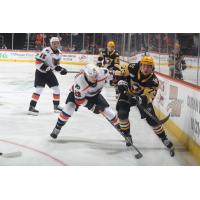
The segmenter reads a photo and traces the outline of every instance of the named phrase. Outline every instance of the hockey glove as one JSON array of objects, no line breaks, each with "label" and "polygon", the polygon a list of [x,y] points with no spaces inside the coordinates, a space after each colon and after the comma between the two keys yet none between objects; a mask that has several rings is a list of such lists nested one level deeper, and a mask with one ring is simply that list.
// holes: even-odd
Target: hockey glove
[{"label": "hockey glove", "polygon": [[131,97],[129,101],[131,106],[135,106],[139,104],[140,105],[141,105],[145,107],[147,106],[147,97],[143,95],[139,96],[135,96]]},{"label": "hockey glove", "polygon": [[67,73],[67,69],[63,68],[62,68],[60,72],[61,75],[66,75]]},{"label": "hockey glove", "polygon": [[84,106],[86,107],[90,110],[96,114],[98,114],[103,111],[102,107],[97,105],[93,103],[88,103]]},{"label": "hockey glove", "polygon": [[120,80],[117,85],[118,90],[120,94],[125,93],[128,91],[128,83],[126,81]]}]

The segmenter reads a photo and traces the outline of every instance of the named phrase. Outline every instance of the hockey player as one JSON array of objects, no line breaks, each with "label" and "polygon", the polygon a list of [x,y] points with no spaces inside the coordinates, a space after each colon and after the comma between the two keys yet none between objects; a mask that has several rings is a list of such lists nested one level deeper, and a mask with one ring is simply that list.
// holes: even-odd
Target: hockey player
[{"label": "hockey player", "polygon": [[178,79],[183,80],[183,75],[182,71],[186,69],[187,67],[186,63],[184,59],[184,57],[180,51],[178,54],[171,53],[173,54],[169,55],[168,63],[169,69],[169,75],[174,78]]},{"label": "hockey player", "polygon": [[102,113],[114,126],[118,126],[118,119],[116,114],[110,107],[108,103],[105,98],[101,95],[101,92],[109,75],[108,69],[104,68],[99,68],[94,65],[88,64],[75,78],[75,80],[73,85],[67,98],[65,106],[59,116],[55,127],[50,135],[52,138],[56,139],[61,129],[77,109],[79,106],[83,106],[94,112],[96,114]]},{"label": "hockey player", "polygon": [[67,70],[59,65],[61,58],[62,57],[61,52],[59,49],[60,43],[59,38],[53,36],[50,40],[50,47],[47,47],[42,50],[42,52],[37,55],[36,54],[36,59],[35,66],[36,64],[35,78],[34,87],[35,85],[35,90],[33,94],[32,95],[32,99],[30,102],[29,112],[28,114],[34,115],[38,115],[39,111],[35,109],[38,100],[46,84],[53,90],[53,98],[54,112],[59,112],[63,109],[59,106],[60,98],[60,93],[59,84],[57,79],[53,71],[59,71],[61,75],[65,75],[67,74]]},{"label": "hockey player", "polygon": [[125,80],[120,80],[118,83],[118,88],[120,95],[116,107],[118,114],[121,132],[122,130],[126,136],[131,138],[129,117],[130,107],[137,106],[140,112],[142,119],[146,118],[147,123],[151,126],[155,134],[160,138],[163,143],[170,151],[171,156],[174,156],[174,148],[172,142],[168,139],[166,134],[161,124],[160,125],[148,115],[144,111],[142,108],[144,108],[150,112],[157,119],[152,103],[156,95],[158,89],[159,83],[158,79],[154,73],[154,62],[152,57],[148,56],[144,56],[139,63],[135,64],[130,64],[128,68],[129,79]]},{"label": "hockey player", "polygon": [[119,54],[118,51],[115,50],[115,45],[114,41],[109,41],[107,44],[107,48],[99,54],[97,65],[100,67],[103,67],[101,66],[108,68],[109,70],[111,69],[115,70],[115,67],[120,64]]}]

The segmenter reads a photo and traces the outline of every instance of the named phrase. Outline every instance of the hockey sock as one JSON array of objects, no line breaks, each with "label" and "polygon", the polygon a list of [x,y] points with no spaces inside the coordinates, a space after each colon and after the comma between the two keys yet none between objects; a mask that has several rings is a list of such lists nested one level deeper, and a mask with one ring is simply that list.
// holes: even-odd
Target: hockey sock
[{"label": "hockey sock", "polygon": [[54,106],[58,106],[60,101],[60,91],[59,86],[53,86],[55,87],[51,87],[51,88],[53,92],[53,102]]},{"label": "hockey sock", "polygon": [[58,106],[60,102],[60,94],[53,94],[53,102],[54,106]]},{"label": "hockey sock", "polygon": [[129,120],[125,121],[120,121],[120,127],[121,131],[122,131],[127,134],[130,134],[130,125]]},{"label": "hockey sock", "polygon": [[32,99],[30,103],[31,108],[32,107],[35,107],[40,96],[40,94],[34,93],[32,95]]},{"label": "hockey sock", "polygon": [[117,114],[111,121],[111,122],[115,127],[118,123],[118,119]]},{"label": "hockey sock", "polygon": [[163,128],[160,124],[159,126],[153,127],[153,130],[156,135],[162,140],[165,140],[167,137]]},{"label": "hockey sock", "polygon": [[59,116],[58,119],[56,126],[57,129],[61,129],[65,124],[71,116],[62,111]]}]

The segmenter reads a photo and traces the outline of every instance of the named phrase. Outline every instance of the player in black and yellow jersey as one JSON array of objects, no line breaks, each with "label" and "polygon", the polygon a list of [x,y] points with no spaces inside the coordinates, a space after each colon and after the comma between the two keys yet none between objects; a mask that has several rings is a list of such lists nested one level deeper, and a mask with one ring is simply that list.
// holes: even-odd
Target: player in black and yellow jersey
[{"label": "player in black and yellow jersey", "polygon": [[115,42],[113,41],[109,41],[107,44],[107,48],[103,51],[101,51],[99,56],[98,58],[97,65],[100,67],[105,67],[109,69],[110,70],[115,70],[116,67],[120,64],[119,53],[119,52],[115,50]]},{"label": "player in black and yellow jersey", "polygon": [[[148,56],[144,56],[139,63],[135,64],[129,64],[126,73],[126,77],[121,79],[117,84],[118,90],[120,95],[116,107],[118,114],[120,125],[120,129],[124,135],[129,136],[130,142],[132,142],[132,138],[130,132],[130,126],[129,117],[130,107],[137,106],[140,112],[142,119],[146,118],[147,123],[152,127],[155,133],[161,140],[166,147],[170,150],[170,154],[174,157],[174,148],[172,142],[168,139],[163,127],[154,120],[150,116],[146,114],[142,108],[145,108],[149,112],[157,119],[152,103],[157,93],[159,83],[158,79],[154,73],[154,62],[152,57]],[[117,77],[117,73],[115,76]],[[172,155],[171,153],[172,150]]]}]

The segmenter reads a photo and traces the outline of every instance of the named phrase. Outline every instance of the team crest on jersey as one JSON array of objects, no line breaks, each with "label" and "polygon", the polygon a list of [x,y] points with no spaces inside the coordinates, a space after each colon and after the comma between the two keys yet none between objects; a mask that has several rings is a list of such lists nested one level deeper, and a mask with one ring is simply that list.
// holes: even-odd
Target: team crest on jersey
[{"label": "team crest on jersey", "polygon": [[153,80],[154,83],[158,84],[158,80],[159,79],[155,78]]},{"label": "team crest on jersey", "polygon": [[76,83],[75,88],[79,90],[80,88],[81,87],[77,84]]}]

